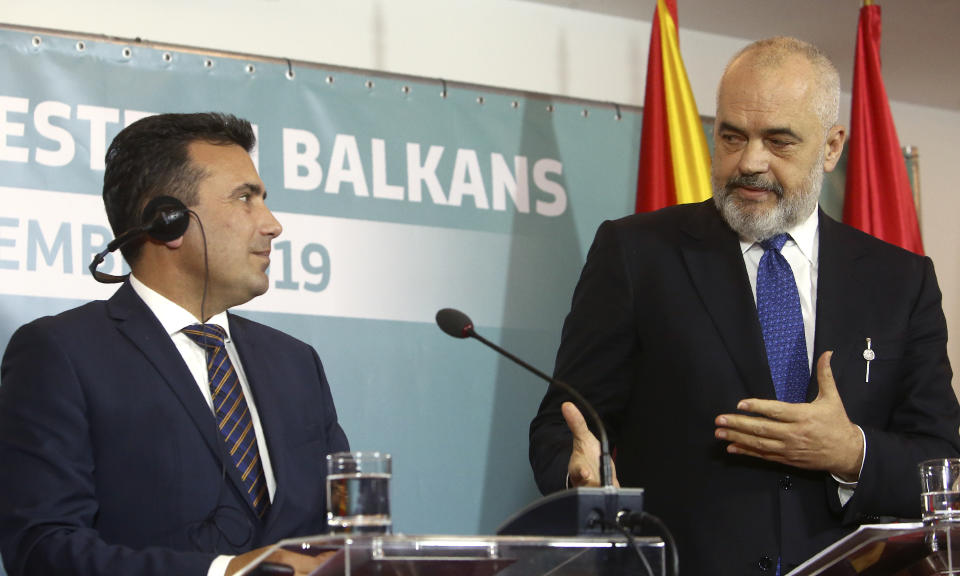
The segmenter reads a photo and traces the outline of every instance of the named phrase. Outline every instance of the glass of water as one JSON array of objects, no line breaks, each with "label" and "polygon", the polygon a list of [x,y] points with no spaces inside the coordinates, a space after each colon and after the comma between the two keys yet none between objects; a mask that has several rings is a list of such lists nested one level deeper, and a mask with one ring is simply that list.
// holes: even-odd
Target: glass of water
[{"label": "glass of water", "polygon": [[919,466],[921,481],[922,516],[924,523],[931,523],[943,521],[952,522],[960,522],[960,458],[946,458],[924,461]]},{"label": "glass of water", "polygon": [[342,534],[387,534],[391,532],[391,523],[389,489],[392,472],[392,460],[390,454],[378,452],[342,452],[327,455],[327,511],[328,526],[331,533]]}]

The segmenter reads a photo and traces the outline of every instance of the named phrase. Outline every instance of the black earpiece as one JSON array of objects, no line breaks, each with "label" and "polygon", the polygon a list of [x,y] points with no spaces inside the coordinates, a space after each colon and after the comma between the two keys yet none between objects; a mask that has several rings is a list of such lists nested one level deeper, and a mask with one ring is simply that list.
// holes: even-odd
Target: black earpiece
[{"label": "black earpiece", "polygon": [[176,198],[164,195],[155,197],[147,203],[141,217],[141,225],[125,232],[111,241],[103,251],[96,255],[88,268],[96,281],[103,283],[119,283],[125,281],[125,276],[116,276],[97,271],[96,269],[109,253],[113,252],[127,244],[146,235],[160,242],[169,242],[184,235],[189,225],[189,219],[190,211],[183,202]]},{"label": "black earpiece", "polygon": [[169,196],[159,196],[152,199],[145,207],[141,219],[141,229],[152,238],[160,242],[169,242],[184,235],[189,225],[189,212],[186,206],[179,199]]}]

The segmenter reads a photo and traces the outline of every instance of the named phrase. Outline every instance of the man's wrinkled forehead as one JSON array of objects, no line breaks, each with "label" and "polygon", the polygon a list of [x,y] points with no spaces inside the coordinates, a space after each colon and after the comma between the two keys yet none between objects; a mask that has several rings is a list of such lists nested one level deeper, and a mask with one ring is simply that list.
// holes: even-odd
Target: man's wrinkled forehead
[{"label": "man's wrinkled forehead", "polygon": [[816,114],[816,104],[819,87],[812,66],[801,60],[787,61],[776,67],[764,66],[754,66],[749,62],[738,62],[729,68],[720,83],[717,98],[717,112],[718,120],[727,115],[767,115],[773,117],[783,115]]}]

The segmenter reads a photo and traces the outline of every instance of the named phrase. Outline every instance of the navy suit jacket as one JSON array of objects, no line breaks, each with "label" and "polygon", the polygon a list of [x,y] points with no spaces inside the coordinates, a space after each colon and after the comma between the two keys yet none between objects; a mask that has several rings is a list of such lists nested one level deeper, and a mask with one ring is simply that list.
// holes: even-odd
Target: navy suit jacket
[{"label": "navy suit jacket", "polygon": [[292,536],[325,532],[325,454],[348,449],[319,357],[310,346],[281,332],[234,315],[229,315],[230,329],[258,409],[277,485],[272,507],[264,520],[257,520],[238,488],[242,485],[225,452],[210,409],[170,337],[129,284],[124,284],[110,300],[93,302],[53,317],[41,318],[18,329],[5,351],[0,376],[0,547],[9,575],[205,574],[216,554],[236,554]]},{"label": "navy suit jacket", "polygon": [[[685,575],[772,574],[780,557],[784,573],[858,525],[881,516],[918,517],[920,509],[918,462],[926,458],[960,455],[960,408],[951,385],[952,374],[946,354],[946,323],[931,261],[877,240],[821,214],[814,361],[826,350],[834,350],[831,367],[849,419],[865,431],[867,449],[859,484],[852,499],[841,508],[835,481],[825,472],[807,471],[725,452],[726,443],[714,438],[714,419],[721,413],[734,413],[739,399],[775,397],[756,309],[737,236],[721,219],[711,200],[630,217],[602,224],[590,250],[564,327],[554,375],[576,387],[601,413],[617,451],[617,473],[622,485],[645,487],[647,510],[663,519],[675,535]],[[558,407],[568,396],[551,388],[531,426],[531,460],[540,489],[546,493],[562,489],[572,444]],[[869,336],[876,355],[866,383],[863,353]],[[813,373],[807,400],[816,398],[818,385]]]}]

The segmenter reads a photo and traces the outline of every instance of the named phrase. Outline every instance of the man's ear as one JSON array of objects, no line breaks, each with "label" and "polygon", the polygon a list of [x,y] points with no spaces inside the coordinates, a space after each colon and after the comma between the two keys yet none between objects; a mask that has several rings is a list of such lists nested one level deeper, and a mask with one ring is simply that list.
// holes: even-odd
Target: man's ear
[{"label": "man's ear", "polygon": [[824,164],[823,168],[825,172],[831,172],[836,166],[842,153],[845,141],[846,131],[844,127],[840,125],[835,125],[828,131],[824,147]]},{"label": "man's ear", "polygon": [[175,239],[164,243],[165,246],[170,249],[177,249],[182,246],[184,237],[181,236]]}]

